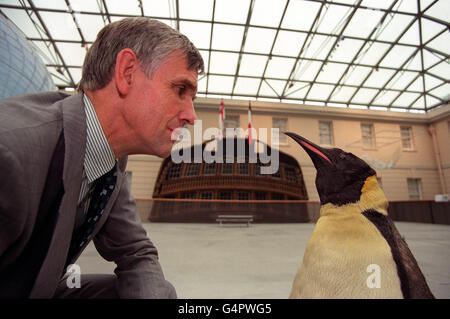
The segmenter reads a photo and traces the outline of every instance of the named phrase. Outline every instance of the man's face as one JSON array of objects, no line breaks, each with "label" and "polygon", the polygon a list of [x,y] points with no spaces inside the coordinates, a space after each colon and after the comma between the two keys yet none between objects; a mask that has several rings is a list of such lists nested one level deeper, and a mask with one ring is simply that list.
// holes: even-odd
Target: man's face
[{"label": "man's face", "polygon": [[149,79],[141,69],[136,72],[136,84],[131,92],[129,102],[126,107],[125,117],[129,127],[137,138],[136,145],[137,153],[142,153],[166,157],[170,154],[174,141],[171,137],[174,129],[182,127],[186,124],[193,124],[196,119],[193,103],[197,90],[198,70],[188,70],[186,58],[176,51],[167,57]]}]

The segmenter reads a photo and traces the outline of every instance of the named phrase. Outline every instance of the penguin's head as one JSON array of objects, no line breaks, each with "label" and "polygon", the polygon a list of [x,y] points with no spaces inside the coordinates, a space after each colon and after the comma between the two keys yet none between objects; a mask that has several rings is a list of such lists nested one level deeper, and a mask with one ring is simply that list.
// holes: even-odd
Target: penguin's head
[{"label": "penguin's head", "polygon": [[321,204],[331,203],[338,206],[359,201],[364,183],[368,177],[376,175],[376,172],[365,162],[353,154],[349,153],[337,148],[323,148],[296,134],[291,132],[284,132],[289,136],[302,146],[302,147],[309,155],[317,171],[316,180],[316,187],[320,198]]}]

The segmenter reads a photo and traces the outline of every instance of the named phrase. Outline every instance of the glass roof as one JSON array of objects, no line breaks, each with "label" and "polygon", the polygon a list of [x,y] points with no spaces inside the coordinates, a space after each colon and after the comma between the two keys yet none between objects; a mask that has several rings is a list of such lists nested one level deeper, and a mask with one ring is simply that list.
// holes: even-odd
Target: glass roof
[{"label": "glass roof", "polygon": [[442,0],[208,0],[0,0],[0,12],[18,26],[42,57],[57,86],[62,89],[74,89],[81,77],[81,68],[86,50],[104,25],[129,16],[146,16],[158,19],[187,35],[200,51],[205,61],[205,74],[200,76],[198,96],[243,99],[252,99],[305,104],[372,109],[424,112],[449,103],[450,97],[450,1]]}]

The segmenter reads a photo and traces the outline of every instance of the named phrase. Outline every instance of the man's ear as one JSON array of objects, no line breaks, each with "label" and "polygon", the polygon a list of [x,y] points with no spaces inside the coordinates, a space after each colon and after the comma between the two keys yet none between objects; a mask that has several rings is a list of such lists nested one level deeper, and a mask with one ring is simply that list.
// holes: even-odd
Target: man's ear
[{"label": "man's ear", "polygon": [[117,54],[116,61],[114,78],[115,80],[116,86],[121,96],[122,95],[127,95],[130,89],[135,76],[134,73],[140,67],[138,59],[135,53],[131,49],[127,48],[122,50]]}]

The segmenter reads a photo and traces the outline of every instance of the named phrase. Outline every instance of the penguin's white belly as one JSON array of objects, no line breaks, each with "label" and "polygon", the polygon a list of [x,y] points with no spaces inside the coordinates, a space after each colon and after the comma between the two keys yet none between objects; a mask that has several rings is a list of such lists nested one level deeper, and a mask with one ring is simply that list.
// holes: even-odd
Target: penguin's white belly
[{"label": "penguin's white belly", "polygon": [[403,298],[395,261],[392,256],[391,250],[387,242],[379,232],[376,227],[361,214],[346,214],[338,216],[328,215],[320,218],[309,241],[305,251],[303,262],[298,271],[293,284],[290,298]]}]

